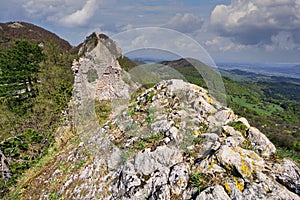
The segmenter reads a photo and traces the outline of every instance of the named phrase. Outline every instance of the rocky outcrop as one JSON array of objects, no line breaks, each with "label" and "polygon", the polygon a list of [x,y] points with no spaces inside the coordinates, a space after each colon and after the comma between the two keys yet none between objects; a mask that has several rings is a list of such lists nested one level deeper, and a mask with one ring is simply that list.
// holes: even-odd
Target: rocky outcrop
[{"label": "rocky outcrop", "polygon": [[[82,138],[81,143],[71,151],[60,161],[77,163],[83,160],[87,161],[80,166],[78,170],[69,175],[67,170],[55,170],[50,179],[44,180],[44,184],[52,183],[58,185],[58,195],[64,199],[193,199],[238,199],[299,199],[299,174],[300,170],[299,166],[289,159],[279,160],[274,158],[276,149],[266,136],[257,129],[251,126],[245,118],[238,118],[231,109],[224,106],[209,95],[206,90],[198,86],[176,79],[159,82],[152,88],[133,93],[129,92],[137,85],[129,85],[122,80],[123,76],[129,76],[120,67],[116,59],[116,47],[111,54],[109,49],[103,42],[104,38],[96,34],[96,42],[92,42],[93,46],[83,45],[83,53],[84,57],[74,63],[73,68],[75,74],[74,99],[78,119],[77,128],[81,125],[80,134]],[[103,99],[130,99],[130,101],[115,105],[116,109],[114,113],[104,125],[100,127],[93,115],[93,110],[90,102]],[[40,199],[47,199],[52,191],[45,189],[41,192]],[[96,72],[95,76],[89,77],[89,70]]]}]

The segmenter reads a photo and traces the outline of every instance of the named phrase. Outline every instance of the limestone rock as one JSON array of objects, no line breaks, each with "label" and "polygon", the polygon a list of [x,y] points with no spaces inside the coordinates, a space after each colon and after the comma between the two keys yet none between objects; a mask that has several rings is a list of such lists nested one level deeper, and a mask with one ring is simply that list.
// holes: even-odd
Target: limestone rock
[{"label": "limestone rock", "polygon": [[290,190],[294,192],[299,195],[300,195],[300,167],[290,160],[288,159],[283,159],[282,164],[279,166],[277,166],[280,172],[275,175],[277,181],[288,188]]},{"label": "limestone rock", "polygon": [[250,125],[247,119],[243,117],[242,117],[238,119],[237,122],[242,122],[249,130],[250,126]]},{"label": "limestone rock", "polygon": [[170,166],[182,161],[182,157],[179,151],[174,148],[172,148],[165,146],[160,146],[154,151],[152,153],[150,149],[146,149],[142,152],[138,153],[135,158],[134,161],[135,170],[139,173],[146,175],[148,175],[152,173],[156,170],[165,167],[170,167]]},{"label": "limestone rock", "polygon": [[178,195],[184,191],[188,184],[189,178],[189,171],[187,167],[184,163],[180,163],[173,166],[172,167],[170,173],[169,180],[170,186],[172,193]]},{"label": "limestone rock", "polygon": [[227,194],[222,186],[218,185],[212,187],[210,187],[201,192],[197,197],[196,200],[230,200],[230,198]]},{"label": "limestone rock", "polygon": [[252,142],[254,147],[257,149],[258,149],[262,156],[268,157],[276,153],[276,149],[274,145],[275,144],[272,144],[268,138],[256,128],[254,127],[250,127],[248,131],[248,134],[247,139]]},{"label": "limestone rock", "polygon": [[259,172],[264,168],[265,164],[264,160],[255,153],[255,152],[248,150],[243,149],[239,147],[230,147],[224,144],[216,154],[218,161],[222,164],[220,165],[224,166],[229,169],[235,170],[245,179],[249,180],[253,180],[255,174]]}]

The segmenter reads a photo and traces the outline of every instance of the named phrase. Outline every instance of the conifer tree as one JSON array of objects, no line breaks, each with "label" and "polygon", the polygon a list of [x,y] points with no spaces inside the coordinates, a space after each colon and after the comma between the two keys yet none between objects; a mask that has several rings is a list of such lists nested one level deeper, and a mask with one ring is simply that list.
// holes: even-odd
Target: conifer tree
[{"label": "conifer tree", "polygon": [[36,84],[38,81],[37,77],[40,69],[39,63],[45,58],[42,52],[42,48],[35,44],[32,44],[27,41],[17,41],[12,49],[7,49],[0,52],[0,96],[1,100],[6,102],[11,109],[15,109],[17,107],[23,107],[22,109],[30,106],[30,99],[34,98],[37,95]]}]

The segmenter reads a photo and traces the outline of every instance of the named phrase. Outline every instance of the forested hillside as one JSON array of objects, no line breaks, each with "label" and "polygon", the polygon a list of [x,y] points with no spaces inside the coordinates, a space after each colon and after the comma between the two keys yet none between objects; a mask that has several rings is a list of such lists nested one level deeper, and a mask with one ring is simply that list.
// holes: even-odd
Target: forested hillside
[{"label": "forested hillside", "polygon": [[[39,38],[28,38],[28,40],[19,40],[20,34],[24,32],[26,24],[22,23],[24,27],[14,28],[14,34],[2,34],[5,32],[0,31],[2,39],[0,57],[0,144],[1,161],[5,164],[0,181],[1,194],[5,193],[8,187],[16,183],[17,179],[25,170],[29,168],[47,153],[47,148],[52,145],[56,128],[62,124],[62,117],[67,108],[72,95],[73,77],[70,67],[74,58],[76,58],[76,54],[71,53],[71,47],[68,43],[54,35],[47,33],[52,37],[44,37],[45,30],[38,28],[40,33]],[[26,28],[32,28],[32,24],[30,26]]]}]

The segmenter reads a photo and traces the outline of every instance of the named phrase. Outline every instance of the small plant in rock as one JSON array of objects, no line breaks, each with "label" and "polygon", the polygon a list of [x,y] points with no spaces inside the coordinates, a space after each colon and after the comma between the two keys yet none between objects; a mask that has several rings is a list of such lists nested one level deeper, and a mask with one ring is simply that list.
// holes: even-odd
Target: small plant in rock
[{"label": "small plant in rock", "polygon": [[232,127],[236,130],[239,131],[244,135],[246,135],[246,133],[247,129],[248,129],[246,125],[245,125],[241,122],[232,122],[228,124],[228,125]]},{"label": "small plant in rock", "polygon": [[203,142],[203,138],[202,138],[198,136],[199,137],[195,137],[193,140],[193,143],[196,144],[201,144]]},{"label": "small plant in rock", "polygon": [[146,118],[146,120],[149,124],[153,122],[154,120],[154,114],[149,114]]},{"label": "small plant in rock", "polygon": [[147,95],[146,100],[147,102],[152,101],[152,100],[155,95],[155,93],[153,92],[151,92]]},{"label": "small plant in rock", "polygon": [[89,83],[91,83],[98,79],[99,78],[97,72],[97,70],[95,69],[89,69],[87,73],[87,79]]},{"label": "small plant in rock", "polygon": [[191,157],[195,156],[196,152],[193,150],[186,150],[185,153],[187,156]]},{"label": "small plant in rock", "polygon": [[136,129],[138,127],[137,123],[133,121],[133,122],[127,125],[125,130],[128,131]]},{"label": "small plant in rock", "polygon": [[208,132],[206,131],[210,128],[209,127],[208,125],[204,123],[200,123],[199,129],[200,128],[199,130],[203,133]]},{"label": "small plant in rock", "polygon": [[152,142],[158,141],[164,138],[164,134],[160,133],[159,134],[155,134],[149,137],[144,139],[146,141],[144,142],[150,143],[154,143]]},{"label": "small plant in rock", "polygon": [[127,149],[129,150],[124,150],[122,153],[121,158],[121,162],[122,164],[126,163],[127,160],[132,156],[133,152],[131,149]]},{"label": "small plant in rock", "polygon": [[99,124],[102,124],[107,121],[108,118],[110,113],[111,113],[112,109],[111,105],[111,101],[107,100],[102,100],[100,101],[95,101],[95,111],[98,121],[99,119]]},{"label": "small plant in rock", "polygon": [[145,149],[145,142],[142,140],[140,140],[134,143],[134,147],[133,148],[138,150],[142,150]]},{"label": "small plant in rock", "polygon": [[254,152],[255,148],[254,147],[249,140],[245,139],[240,145],[240,147],[244,148],[242,149],[253,150]]},{"label": "small plant in rock", "polygon": [[203,190],[209,186],[210,180],[209,182],[210,178],[208,175],[201,173],[196,173],[192,175],[189,182],[190,186],[197,188],[198,193],[199,192]]},{"label": "small plant in rock", "polygon": [[134,109],[131,109],[128,111],[128,115],[132,116],[136,114],[135,113]]}]

